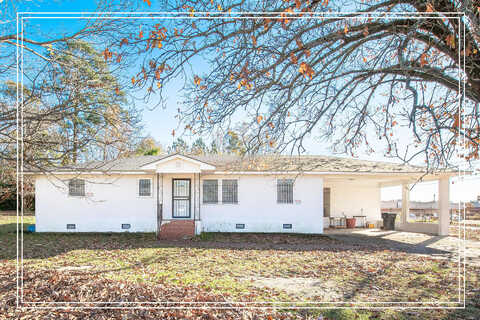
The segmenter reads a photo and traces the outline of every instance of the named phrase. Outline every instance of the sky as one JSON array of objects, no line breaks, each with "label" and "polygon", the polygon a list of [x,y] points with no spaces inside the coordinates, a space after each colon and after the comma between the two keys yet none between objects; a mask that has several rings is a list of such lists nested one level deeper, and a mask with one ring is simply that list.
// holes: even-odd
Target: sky
[{"label": "sky", "polygon": [[[469,201],[476,200],[478,195],[480,197],[480,180],[478,177],[466,176],[462,178],[452,178],[450,181],[450,201],[455,202]],[[410,192],[410,201],[422,201],[426,202],[431,201],[438,201],[438,181],[430,181],[419,183],[413,186]],[[400,186],[396,186],[392,187],[385,187],[381,189],[381,201],[401,199],[402,195]]]},{"label": "sky", "polygon": [[[164,148],[172,144],[174,138],[171,134],[172,130],[176,128],[177,121],[175,115],[182,98],[182,91],[181,93],[182,82],[178,81],[169,85],[167,89],[168,101],[165,109],[159,108],[151,110],[150,105],[139,103],[138,105],[143,111],[143,119],[145,135],[149,135],[164,146]],[[68,12],[81,12],[94,11],[96,6],[95,2],[91,0],[76,1],[70,0],[58,1],[26,2],[18,6],[17,11]],[[451,184],[451,201],[467,201],[476,199],[480,192],[480,177],[466,177],[463,179],[452,179]],[[411,199],[415,201],[428,201],[439,198],[437,191],[438,187],[436,183],[423,183],[415,186],[411,195]],[[42,23],[41,31],[45,33],[42,36],[49,33],[48,29],[65,30],[71,30],[79,26],[80,21],[68,20],[62,20],[60,19],[56,21],[52,20],[46,23]],[[319,142],[314,139],[310,139],[307,144],[307,154],[314,154],[331,155],[332,151],[329,145]],[[382,193],[382,200],[399,199],[401,196],[400,188],[383,188]],[[358,158],[365,159],[374,160],[393,161],[390,159],[384,158],[382,154],[376,154],[372,155],[360,154]],[[140,3],[140,7],[144,10],[149,10],[148,6],[143,9]],[[406,144],[410,141],[404,141]]]}]

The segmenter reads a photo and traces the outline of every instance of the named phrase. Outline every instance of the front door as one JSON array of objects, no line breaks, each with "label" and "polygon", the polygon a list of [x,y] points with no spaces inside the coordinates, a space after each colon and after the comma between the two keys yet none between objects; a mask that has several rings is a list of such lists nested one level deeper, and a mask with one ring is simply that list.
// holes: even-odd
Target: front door
[{"label": "front door", "polygon": [[331,198],[330,200],[331,194],[331,189],[329,188],[324,188],[323,191],[323,197],[324,213],[324,217],[330,217],[331,203]]},{"label": "front door", "polygon": [[190,179],[172,179],[172,218],[191,218],[191,207],[190,202],[191,194]]}]

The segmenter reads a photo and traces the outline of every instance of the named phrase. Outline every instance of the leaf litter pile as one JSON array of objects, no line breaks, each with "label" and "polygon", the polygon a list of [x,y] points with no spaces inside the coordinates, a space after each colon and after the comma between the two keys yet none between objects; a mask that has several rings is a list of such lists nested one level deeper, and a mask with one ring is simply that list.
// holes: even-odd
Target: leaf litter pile
[{"label": "leaf litter pile", "polygon": [[[3,302],[0,317],[32,319],[68,313],[70,318],[117,319],[141,318],[188,319],[318,319],[319,315],[328,314],[332,310],[242,309],[246,303],[289,301],[323,302],[330,301],[368,301],[372,302],[395,301],[455,301],[458,297],[458,266],[455,260],[438,253],[426,254],[413,253],[379,244],[365,245],[346,243],[323,236],[240,234],[206,234],[192,240],[178,241],[157,241],[153,234],[24,234],[24,302],[61,302],[70,309],[62,310],[47,309],[15,311],[16,288],[15,275],[16,248],[14,233],[0,233],[2,247],[6,248],[1,257],[0,286],[0,298]],[[445,317],[454,314],[453,319],[471,319],[470,314],[480,315],[478,267],[469,266],[467,273],[467,298],[468,312],[444,310],[400,311],[391,313],[394,320],[400,313],[408,318]],[[76,309],[68,302],[83,302],[81,306],[117,306],[146,301],[158,303],[154,306],[189,306],[193,303],[218,307],[223,309]],[[369,315],[366,319],[390,319],[387,312],[352,310],[353,317]],[[179,304],[165,304],[165,300]]]}]

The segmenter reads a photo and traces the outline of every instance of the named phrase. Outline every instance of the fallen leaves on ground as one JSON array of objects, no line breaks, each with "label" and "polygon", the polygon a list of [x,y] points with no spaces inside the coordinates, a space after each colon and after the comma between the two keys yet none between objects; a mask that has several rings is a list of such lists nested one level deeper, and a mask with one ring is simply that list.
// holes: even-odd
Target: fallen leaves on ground
[{"label": "fallen leaves on ground", "polygon": [[[252,234],[205,234],[192,240],[172,241],[156,241],[154,234],[56,234],[24,233],[24,296],[26,301],[86,302],[130,302],[159,302],[162,307],[165,301],[183,301],[199,303],[210,302],[217,305],[227,305],[229,309],[105,309],[42,310],[15,312],[16,282],[16,235],[10,218],[0,221],[0,241],[3,249],[0,254],[0,298],[3,302],[0,312],[0,317],[29,319],[38,318],[64,318],[81,319],[155,319],[266,319],[269,315],[274,319],[316,319],[323,314],[333,319],[345,315],[326,310],[302,310],[241,309],[239,301],[256,303],[264,301],[324,301],[328,298],[334,301],[455,301],[458,296],[458,270],[456,262],[440,252],[418,254],[396,245],[391,241],[372,238],[369,243],[346,242],[320,235]],[[422,310],[413,316],[402,311],[394,311],[397,316],[417,319],[428,318],[467,319],[471,315],[478,316],[480,308],[478,292],[480,267],[467,266],[467,312],[453,310]],[[365,311],[372,319],[381,318],[382,312]],[[354,311],[353,316],[358,316],[362,311]],[[26,220],[32,222],[33,216]]]}]

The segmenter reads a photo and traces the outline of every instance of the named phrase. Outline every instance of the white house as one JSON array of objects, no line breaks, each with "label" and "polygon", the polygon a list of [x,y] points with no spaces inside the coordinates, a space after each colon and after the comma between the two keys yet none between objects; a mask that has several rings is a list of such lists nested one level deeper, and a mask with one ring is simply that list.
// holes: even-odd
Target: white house
[{"label": "white house", "polygon": [[[144,156],[122,159],[110,162],[99,162],[84,164],[77,167],[56,169],[52,171],[31,171],[26,173],[35,177],[36,232],[157,232],[160,238],[175,238],[207,232],[282,232],[321,234],[330,221],[329,217],[343,217],[364,216],[367,221],[378,226],[381,220],[381,207],[380,190],[381,186],[403,185],[403,208],[398,227],[407,230],[444,234],[448,234],[449,177],[456,173],[449,171],[425,175],[424,168],[390,163],[321,156],[260,156],[249,158],[241,158],[230,156],[189,156],[175,154],[164,156]],[[432,225],[407,224],[409,184],[417,181],[421,176],[423,181],[439,179],[440,224]]]}]

